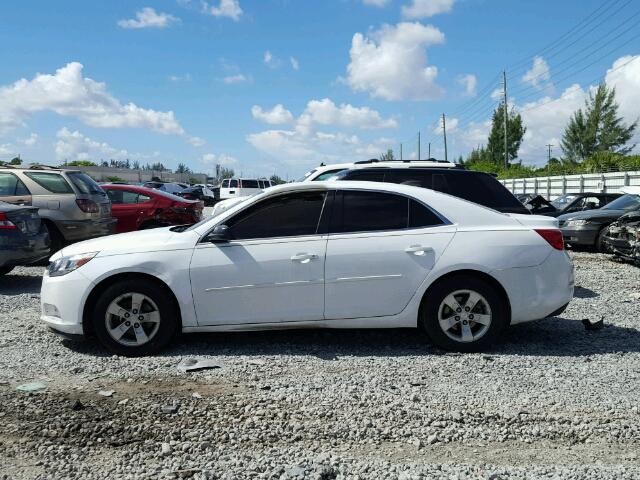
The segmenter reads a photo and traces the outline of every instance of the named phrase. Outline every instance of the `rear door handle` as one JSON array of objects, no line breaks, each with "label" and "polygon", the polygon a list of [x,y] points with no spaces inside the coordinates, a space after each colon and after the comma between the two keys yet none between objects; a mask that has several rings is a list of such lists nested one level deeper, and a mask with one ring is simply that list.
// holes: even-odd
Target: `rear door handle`
[{"label": "rear door handle", "polygon": [[308,263],[312,260],[318,258],[318,255],[314,254],[304,253],[300,253],[292,256],[291,255],[291,260],[295,262],[304,263]]},{"label": "rear door handle", "polygon": [[410,253],[412,253],[417,256],[423,256],[427,253],[430,253],[434,251],[433,248],[419,245],[411,245],[405,249],[405,252]]}]

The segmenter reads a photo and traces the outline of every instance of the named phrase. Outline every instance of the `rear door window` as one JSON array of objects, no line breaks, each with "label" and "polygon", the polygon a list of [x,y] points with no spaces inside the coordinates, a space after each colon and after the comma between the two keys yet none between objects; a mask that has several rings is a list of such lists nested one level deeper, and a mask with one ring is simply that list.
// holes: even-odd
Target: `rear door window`
[{"label": "rear door window", "polygon": [[361,181],[384,182],[385,172],[380,170],[372,170],[366,169],[364,170],[352,170],[347,173],[343,178],[345,180],[352,181]]},{"label": "rear door window", "polygon": [[49,192],[59,194],[72,194],[75,192],[62,175],[56,173],[42,172],[25,172],[25,175]]},{"label": "rear door window", "polygon": [[257,180],[242,180],[242,188],[249,188],[256,189],[261,188]]},{"label": "rear door window", "polygon": [[17,176],[12,173],[8,173],[2,172],[0,175],[0,196],[12,196],[31,195],[27,188],[24,184]]},{"label": "rear door window", "polygon": [[337,192],[330,230],[331,233],[350,233],[376,231],[397,230],[408,228],[409,199],[403,196],[378,192],[354,191]]},{"label": "rear door window", "polygon": [[229,181],[229,188],[237,188],[238,186],[238,180],[232,179],[230,180]]},{"label": "rear door window", "polygon": [[66,174],[72,182],[81,193],[90,194],[94,194],[96,193],[101,194],[105,192],[102,189],[91,177],[84,173],[73,172]]}]

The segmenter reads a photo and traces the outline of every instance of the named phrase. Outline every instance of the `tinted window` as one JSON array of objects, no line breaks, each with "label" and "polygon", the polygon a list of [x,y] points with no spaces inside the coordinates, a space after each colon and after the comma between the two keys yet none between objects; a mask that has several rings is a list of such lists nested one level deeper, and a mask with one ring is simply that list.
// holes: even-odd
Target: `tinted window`
[{"label": "tinted window", "polygon": [[450,172],[450,174],[433,174],[433,180],[434,190],[442,191],[463,199],[503,212],[520,213],[529,213],[527,209],[496,179],[490,175],[482,173],[468,172]]},{"label": "tinted window", "polygon": [[30,194],[28,190],[22,181],[18,177],[11,173],[0,173],[0,196],[13,196],[28,195]]},{"label": "tinted window", "polygon": [[229,181],[230,180],[226,179],[222,181],[221,187],[223,188],[227,188],[229,185]]},{"label": "tinted window", "polygon": [[250,207],[225,222],[230,229],[231,237],[237,239],[246,239],[269,238],[308,235],[312,235],[316,233],[325,197],[325,192],[309,192],[281,196],[266,200]]},{"label": "tinted window", "polygon": [[64,178],[59,174],[54,173],[34,172],[26,172],[25,175],[29,178],[48,191],[52,193],[63,194],[72,194],[74,191]]},{"label": "tinted window", "polygon": [[229,188],[237,188],[238,184],[238,181],[234,179],[230,180],[229,181]]},{"label": "tinted window", "polygon": [[433,184],[432,179],[432,175],[430,172],[410,169],[406,169],[403,171],[398,171],[396,170],[388,172],[385,177],[385,182],[414,186],[431,189]]},{"label": "tinted window", "polygon": [[84,173],[67,173],[73,184],[77,187],[80,192],[87,194],[104,193],[102,189],[91,177]]},{"label": "tinted window", "polygon": [[352,170],[344,177],[344,180],[367,181],[383,182],[385,173],[384,171],[376,170],[370,170]]},{"label": "tinted window", "polygon": [[608,210],[617,210],[619,209],[627,211],[631,211],[635,210],[640,209],[640,196],[633,194],[626,194],[606,205],[603,209]]},{"label": "tinted window", "polygon": [[407,197],[391,194],[375,192],[351,191],[338,192],[331,229],[332,233],[362,232],[373,231],[396,230],[407,228],[408,224],[409,199]]},{"label": "tinted window", "polygon": [[257,180],[241,180],[242,184],[242,188],[261,188]]},{"label": "tinted window", "polygon": [[443,223],[439,217],[427,207],[414,200],[410,199],[409,202],[409,228],[415,228],[439,225]]}]

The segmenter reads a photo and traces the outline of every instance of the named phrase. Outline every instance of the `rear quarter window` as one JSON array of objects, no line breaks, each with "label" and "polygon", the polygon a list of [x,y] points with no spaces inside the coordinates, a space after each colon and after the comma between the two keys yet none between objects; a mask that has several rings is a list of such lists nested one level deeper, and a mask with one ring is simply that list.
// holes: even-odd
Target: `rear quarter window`
[{"label": "rear quarter window", "polygon": [[75,192],[62,175],[57,173],[41,172],[25,172],[25,175],[47,191],[58,194],[72,194]]},{"label": "rear quarter window", "polygon": [[242,184],[242,188],[255,188],[253,189],[261,188],[258,182],[258,180],[241,180]]}]

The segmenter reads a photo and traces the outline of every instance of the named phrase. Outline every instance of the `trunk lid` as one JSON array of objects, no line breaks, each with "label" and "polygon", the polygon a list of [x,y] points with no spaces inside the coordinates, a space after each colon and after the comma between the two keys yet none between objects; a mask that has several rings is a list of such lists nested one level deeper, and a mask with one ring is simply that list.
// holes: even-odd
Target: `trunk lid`
[{"label": "trunk lid", "polygon": [[559,228],[559,223],[557,218],[540,215],[514,214],[509,214],[509,216],[513,218],[523,225],[528,227],[535,228],[540,228],[555,229]]},{"label": "trunk lid", "polygon": [[7,219],[13,223],[21,232],[27,235],[34,235],[39,233],[41,228],[41,220],[38,214],[38,209],[33,207],[27,207],[12,206],[0,208],[0,212],[4,213]]},{"label": "trunk lid", "polygon": [[90,214],[92,218],[107,218],[111,217],[111,203],[105,191],[89,176],[86,173],[78,171],[67,172],[67,175],[73,185],[78,192],[77,197],[78,199],[91,201],[97,204],[98,208],[98,212]]}]

